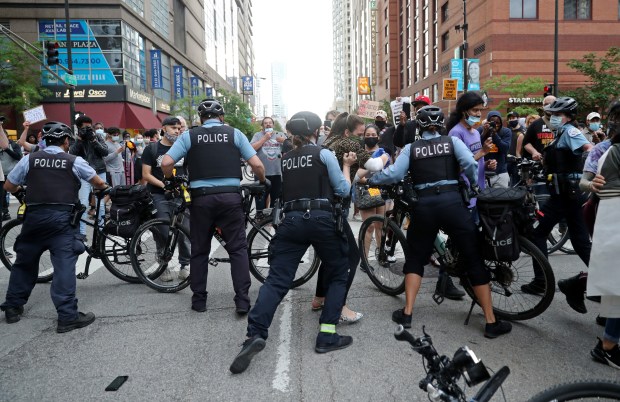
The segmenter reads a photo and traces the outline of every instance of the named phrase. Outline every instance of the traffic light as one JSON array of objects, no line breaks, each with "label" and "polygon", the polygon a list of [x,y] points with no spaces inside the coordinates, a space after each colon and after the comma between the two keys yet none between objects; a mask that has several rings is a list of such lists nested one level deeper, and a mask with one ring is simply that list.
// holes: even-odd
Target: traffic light
[{"label": "traffic light", "polygon": [[549,84],[544,87],[544,97],[551,95],[553,95],[554,91],[554,86],[553,84]]},{"label": "traffic light", "polygon": [[59,44],[56,42],[48,42],[46,43],[47,55],[47,66],[51,66],[59,64],[59,60],[58,56],[59,54],[58,50]]}]

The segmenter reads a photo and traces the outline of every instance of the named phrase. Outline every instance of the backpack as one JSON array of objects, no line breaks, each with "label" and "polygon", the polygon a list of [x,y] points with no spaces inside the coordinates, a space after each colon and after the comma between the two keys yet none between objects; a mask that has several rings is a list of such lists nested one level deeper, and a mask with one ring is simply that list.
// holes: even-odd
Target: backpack
[{"label": "backpack", "polygon": [[146,186],[142,185],[121,185],[113,188],[110,192],[110,196],[112,203],[110,209],[109,218],[105,224],[104,229],[105,233],[126,238],[131,238],[141,224],[152,217],[156,211],[153,206],[151,195]]},{"label": "backpack", "polygon": [[485,188],[477,197],[477,208],[480,219],[479,231],[481,236],[482,250],[482,257],[487,260],[505,262],[511,262],[517,260],[520,254],[520,247],[518,239],[519,234],[516,224],[518,210],[524,205],[526,190],[522,188]]}]

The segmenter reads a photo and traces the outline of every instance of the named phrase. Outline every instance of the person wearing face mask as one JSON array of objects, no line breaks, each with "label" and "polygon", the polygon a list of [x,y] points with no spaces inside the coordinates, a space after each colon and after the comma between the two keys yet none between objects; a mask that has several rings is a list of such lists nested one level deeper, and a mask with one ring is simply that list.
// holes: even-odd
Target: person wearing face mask
[{"label": "person wearing face mask", "polygon": [[145,147],[144,138],[142,134],[138,133],[134,138],[135,148],[135,153],[134,176],[136,183],[143,184],[142,177],[142,155]]},{"label": "person wearing face mask", "polygon": [[108,155],[104,159],[108,173],[110,174],[110,180],[113,187],[120,185],[126,185],[125,170],[122,155],[126,148],[123,142],[121,144],[121,129],[114,127],[109,127],[107,130],[107,138],[105,143],[108,149]]},{"label": "person wearing face mask", "polygon": [[[411,211],[411,223],[407,230],[407,242],[410,250],[405,254],[405,263],[403,270],[405,277],[405,307],[392,312],[392,321],[411,329],[414,304],[421,285],[424,269],[433,251],[433,245],[440,229],[447,233],[454,242],[463,260],[462,266],[468,270],[468,278],[478,301],[483,311],[486,323],[483,335],[488,338],[495,338],[511,331],[511,324],[497,320],[493,312],[489,273],[485,268],[479,250],[477,231],[471,214],[464,204],[459,190],[458,181],[461,169],[472,184],[476,182],[477,164],[468,146],[455,135],[450,136],[440,135],[444,125],[444,115],[440,108],[433,106],[426,106],[417,111],[417,123],[422,132],[422,138],[405,146],[393,165],[374,175],[368,181],[370,185],[377,184],[397,183],[408,174],[419,200]],[[466,92],[457,103],[458,116],[454,111],[452,119],[459,118],[456,124],[461,124],[460,120],[467,120],[467,127],[462,126],[468,135],[474,122],[470,117],[479,116],[482,98],[474,92]],[[474,134],[480,142],[480,135],[474,130]],[[438,153],[436,149],[441,149],[446,152]]]},{"label": "person wearing face mask", "polygon": [[554,136],[550,124],[549,118],[551,117],[551,113],[546,109],[556,100],[556,96],[549,95],[543,99],[543,109],[542,116],[530,124],[527,129],[523,141],[523,157],[537,161],[542,160],[542,151],[547,145],[553,141]]},{"label": "person wearing face mask", "polygon": [[266,178],[270,180],[271,186],[269,193],[264,195],[256,200],[256,208],[259,219],[262,215],[262,210],[268,207],[270,202],[272,206],[276,199],[280,197],[282,178],[281,158],[282,154],[282,145],[287,138],[285,134],[274,130],[274,120],[270,117],[264,117],[261,123],[262,130],[254,134],[250,143],[264,166]]},{"label": "person wearing face mask", "polygon": [[106,135],[105,132],[105,128],[103,124],[104,123],[98,122],[94,124],[93,128],[95,132],[99,137],[105,140]]},{"label": "person wearing face mask", "polygon": [[[554,139],[543,151],[544,175],[547,179],[547,187],[551,196],[541,208],[542,216],[539,220],[539,224],[535,229],[533,239],[538,248],[547,256],[547,238],[553,227],[563,219],[566,220],[572,245],[574,249],[586,266],[589,262],[591,249],[590,237],[583,217],[582,206],[586,200],[579,187],[583,169],[583,159],[582,154],[591,150],[593,146],[575,126],[575,121],[578,105],[574,98],[567,97],[560,97],[546,109],[553,114],[550,118],[550,127],[557,132]],[[580,274],[569,279],[559,281],[558,286],[565,295],[568,303],[574,310],[582,314],[587,312],[584,302],[585,282]],[[529,293],[541,292],[544,287],[538,274],[540,269],[534,264],[535,276],[531,283],[522,286],[522,290]]]},{"label": "person wearing face mask", "polygon": [[[163,138],[159,142],[147,144],[142,155],[142,175],[152,196],[153,201],[156,211],[156,218],[162,218],[171,219],[174,212],[175,207],[170,201],[165,192],[164,175],[161,167],[161,163],[164,156],[171,148],[179,136],[182,125],[180,121],[177,117],[166,117],[162,123],[162,127],[164,134]],[[181,281],[185,280],[189,275],[190,254],[190,246],[189,239],[182,236],[178,244],[179,249],[178,256],[180,267],[177,278]],[[186,173],[184,166],[184,160],[183,158],[175,163],[176,176],[184,176]],[[164,282],[170,282],[175,279],[170,271],[167,267],[164,273],[158,278]],[[158,250],[166,243],[162,242],[169,236],[167,232],[155,239]],[[189,215],[184,221],[184,224],[189,224]],[[173,202],[177,203],[182,200],[174,198]]]},{"label": "person wearing face mask", "polygon": [[[520,123],[520,119],[519,114],[515,111],[508,112],[508,127],[512,132],[509,151],[508,154],[518,158],[522,157],[524,134],[525,130]],[[507,163],[507,169],[511,181],[511,185],[519,181],[519,173],[517,169],[517,163],[513,160],[509,160]]]},{"label": "person wearing face mask", "polygon": [[[92,119],[85,115],[81,115],[76,119],[75,123],[78,129],[78,133],[76,141],[70,146],[69,153],[83,158],[96,172],[102,181],[106,181],[106,165],[104,159],[109,152],[104,139],[95,133],[92,128]],[[88,181],[82,180],[79,192],[79,197],[80,201],[84,207],[89,208],[90,203],[89,196],[91,192],[91,186]],[[105,206],[102,201],[99,212],[99,226],[103,225],[103,221],[105,216]],[[86,237],[86,224],[80,221],[80,233]],[[100,127],[104,127],[101,123]]]},{"label": "person wearing face mask", "polygon": [[591,113],[587,115],[586,122],[586,128],[582,131],[587,140],[594,144],[597,144],[605,140],[605,134],[601,128],[601,117],[599,113],[595,112],[591,112]]},{"label": "person wearing face mask", "polygon": [[51,298],[56,308],[58,318],[56,332],[63,333],[90,325],[96,319],[93,313],[83,313],[78,311],[76,292],[76,263],[79,255],[85,251],[85,246],[79,239],[77,225],[73,224],[75,216],[83,213],[78,195],[81,180],[87,180],[94,188],[103,189],[108,186],[84,159],[67,153],[73,132],[71,128],[61,122],[47,122],[42,129],[47,146],[44,150],[34,152],[21,159],[8,177],[4,187],[7,192],[16,193],[27,182],[28,190],[25,196],[26,213],[18,240],[19,244],[15,249],[17,255],[11,271],[5,302],[0,307],[4,311],[7,323],[18,323],[24,313],[24,306],[27,302],[36,283],[40,257],[47,250],[51,251],[54,274],[50,289]]}]

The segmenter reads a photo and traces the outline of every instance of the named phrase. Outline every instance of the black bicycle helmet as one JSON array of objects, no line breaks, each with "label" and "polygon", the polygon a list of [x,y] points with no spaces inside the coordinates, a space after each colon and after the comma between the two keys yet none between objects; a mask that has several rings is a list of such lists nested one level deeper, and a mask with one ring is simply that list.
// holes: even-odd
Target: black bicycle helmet
[{"label": "black bicycle helmet", "polygon": [[545,111],[552,112],[556,112],[563,113],[569,115],[575,115],[577,111],[578,105],[575,99],[568,97],[560,97],[555,100]]},{"label": "black bicycle helmet", "polygon": [[288,124],[290,131],[293,135],[297,135],[305,137],[312,135],[315,131],[319,129],[322,124],[322,122],[319,116],[312,112],[307,111],[303,111],[294,114],[289,121]]},{"label": "black bicycle helmet", "polygon": [[620,133],[620,99],[612,101],[607,112],[607,120],[608,136],[612,134],[616,134]]},{"label": "black bicycle helmet", "polygon": [[429,105],[418,109],[416,116],[416,121],[418,126],[424,129],[433,126],[443,128],[444,126],[444,115],[441,108],[434,106]]},{"label": "black bicycle helmet", "polygon": [[197,108],[198,114],[203,117],[209,115],[213,115],[217,116],[224,115],[225,113],[224,109],[220,103],[216,100],[212,99],[206,99],[201,101]]},{"label": "black bicycle helmet", "polygon": [[42,139],[49,138],[61,139],[64,137],[73,137],[73,132],[70,127],[63,123],[54,121],[52,121],[45,124],[42,129]]}]

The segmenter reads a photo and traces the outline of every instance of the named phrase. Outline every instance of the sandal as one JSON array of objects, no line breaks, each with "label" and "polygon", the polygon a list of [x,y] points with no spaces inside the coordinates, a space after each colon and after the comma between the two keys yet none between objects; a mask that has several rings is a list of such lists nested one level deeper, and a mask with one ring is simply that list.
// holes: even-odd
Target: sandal
[{"label": "sandal", "polygon": [[324,303],[324,297],[317,297],[315,296],[312,301],[312,311],[317,311],[322,310]]}]

